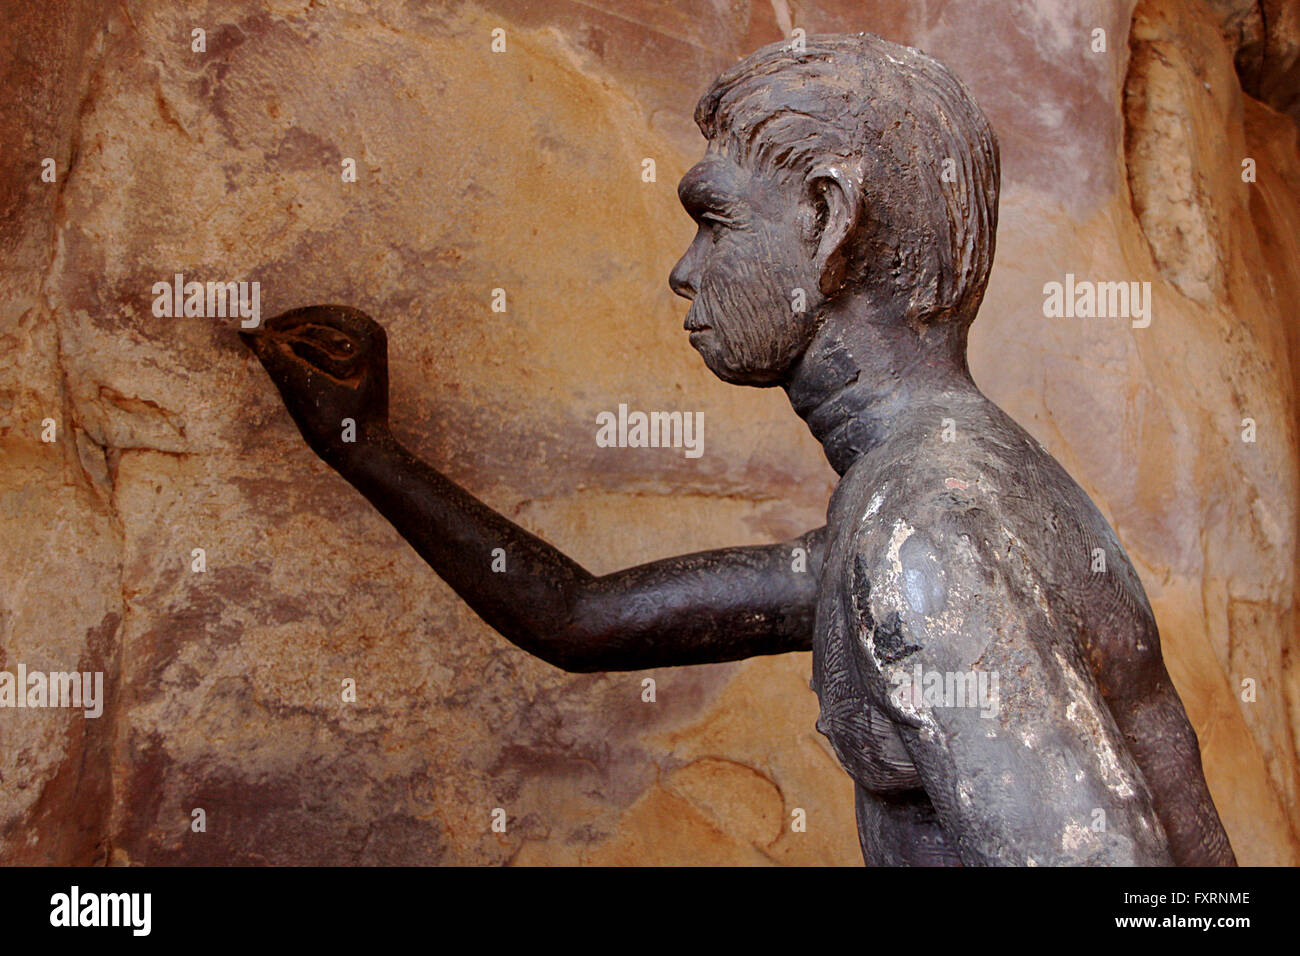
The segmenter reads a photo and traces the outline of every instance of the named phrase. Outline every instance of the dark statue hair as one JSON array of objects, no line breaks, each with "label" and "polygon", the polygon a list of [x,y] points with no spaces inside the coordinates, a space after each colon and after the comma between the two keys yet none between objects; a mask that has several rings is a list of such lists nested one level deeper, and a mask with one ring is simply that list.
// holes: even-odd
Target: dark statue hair
[{"label": "dark statue hair", "polygon": [[[966,87],[942,64],[917,50],[865,34],[807,38],[804,50],[795,50],[789,41],[765,46],[719,76],[698,103],[694,119],[712,145],[735,160],[784,178],[802,179],[822,162],[838,161],[858,175],[863,203],[858,234],[850,238],[845,283],[902,298],[909,321],[929,325],[953,320],[969,323],[982,300],[994,254],[1000,172],[997,138]],[[944,160],[951,158],[952,181],[943,181]]]}]

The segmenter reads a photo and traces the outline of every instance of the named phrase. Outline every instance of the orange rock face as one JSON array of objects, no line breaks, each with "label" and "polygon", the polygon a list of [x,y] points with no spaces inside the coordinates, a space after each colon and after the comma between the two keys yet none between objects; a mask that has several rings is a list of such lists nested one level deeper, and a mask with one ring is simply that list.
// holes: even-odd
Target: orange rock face
[{"label": "orange rock face", "polygon": [[[693,234],[674,185],[704,148],[690,114],[710,78],[739,57],[798,28],[814,33],[868,30],[937,55],[968,83],[1001,138],[1003,185],[997,262],[970,348],[974,378],[1064,464],[1111,520],[1149,591],[1171,673],[1200,737],[1208,782],[1242,864],[1295,864],[1300,857],[1295,585],[1300,179],[1295,123],[1299,26],[1280,6],[1245,2],[909,2],[629,3],[212,2],[198,12],[157,0],[30,6],[8,0],[0,123],[0,369],[0,669],[103,671],[108,689],[102,718],[60,709],[0,710],[0,861],[8,863],[859,863],[851,785],[818,732],[807,654],[644,674],[566,675],[508,645],[472,615],[359,496],[306,449],[262,371],[235,337],[238,320],[154,315],[154,282],[258,280],[263,315],[318,301],[353,304],[388,327],[398,437],[470,490],[598,573],[678,552],[783,539],[821,524],[834,475],[780,393],[733,388],[713,379],[687,344],[666,274]],[[598,447],[595,416],[619,406],[703,412],[705,452]],[[1044,315],[1044,286],[1069,276],[1094,282],[1150,282],[1150,322]]]}]

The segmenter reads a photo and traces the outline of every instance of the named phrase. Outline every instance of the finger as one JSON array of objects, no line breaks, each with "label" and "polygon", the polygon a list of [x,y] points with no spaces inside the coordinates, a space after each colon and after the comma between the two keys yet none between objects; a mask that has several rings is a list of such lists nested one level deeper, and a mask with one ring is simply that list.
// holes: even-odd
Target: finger
[{"label": "finger", "polygon": [[364,313],[340,306],[309,306],[270,318],[258,331],[239,332],[241,338],[274,377],[290,374],[287,364],[299,361],[342,382],[355,378],[368,361],[377,359],[382,362],[386,355],[386,343],[382,328]]},{"label": "finger", "polygon": [[295,355],[315,368],[341,380],[353,378],[362,368],[362,350],[348,338],[328,327],[313,325],[305,327],[289,344]]},{"label": "finger", "polygon": [[338,305],[315,305],[297,308],[265,320],[262,327],[270,334],[287,334],[301,329],[305,326],[314,325],[326,326],[355,340],[358,345],[374,345],[385,341],[385,334],[382,326],[364,312],[350,307]]},{"label": "finger", "polygon": [[286,342],[276,337],[242,331],[238,334],[258,359],[280,391],[287,396],[289,392],[300,393],[310,386],[310,375],[313,370],[309,364],[293,354]]}]

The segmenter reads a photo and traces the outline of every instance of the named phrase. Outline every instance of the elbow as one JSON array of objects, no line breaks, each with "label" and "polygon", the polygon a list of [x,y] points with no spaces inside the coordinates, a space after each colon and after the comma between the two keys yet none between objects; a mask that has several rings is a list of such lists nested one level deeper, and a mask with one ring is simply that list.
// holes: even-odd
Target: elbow
[{"label": "elbow", "polygon": [[638,669],[655,665],[625,658],[624,649],[629,643],[626,626],[616,617],[610,615],[582,589],[572,589],[553,613],[542,618],[530,618],[516,633],[522,638],[514,643],[552,666],[569,673],[579,674]]},{"label": "elbow", "polygon": [[619,667],[612,654],[614,643],[610,638],[610,622],[602,617],[584,590],[576,589],[567,596],[565,612],[559,620],[552,621],[544,634],[537,635],[539,647],[545,649],[537,654],[552,665],[568,673],[583,674],[625,669]]},{"label": "elbow", "polygon": [[481,618],[495,631],[516,647],[554,667],[569,673],[589,673],[604,669],[593,650],[598,644],[598,639],[588,622],[591,616],[583,614],[580,593],[567,593],[560,595],[550,595],[550,600],[541,602],[523,600],[501,601],[489,609],[476,608]]},{"label": "elbow", "polygon": [[570,622],[546,629],[545,633],[535,633],[525,649],[548,664],[567,673],[577,674],[594,673],[613,669],[603,655],[596,652],[601,643],[598,637],[576,623]]},{"label": "elbow", "polygon": [[581,649],[565,643],[552,642],[540,643],[535,649],[530,649],[533,654],[548,664],[567,673],[576,674],[596,672],[600,670]]}]

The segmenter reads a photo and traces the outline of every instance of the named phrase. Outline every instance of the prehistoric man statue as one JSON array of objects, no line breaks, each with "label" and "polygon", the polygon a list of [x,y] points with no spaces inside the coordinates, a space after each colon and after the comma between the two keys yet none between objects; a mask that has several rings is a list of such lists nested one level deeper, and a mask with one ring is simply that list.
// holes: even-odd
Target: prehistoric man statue
[{"label": "prehistoric man statue", "polygon": [[[385,332],[361,312],[337,306],[299,308],[244,336],[271,376],[307,443],[385,516],[425,560],[484,620],[517,646],[569,672],[616,671],[722,661],[811,649],[822,731],[855,783],[860,846],[868,864],[1233,864],[1234,858],[1204,780],[1196,737],[1164,666],[1152,609],[1120,543],[1089,497],[1040,445],[978,390],[967,369],[966,337],[985,290],[994,249],[999,181],[998,148],[989,124],[962,84],[939,63],[912,49],[860,34],[808,39],[804,50],[770,44],[718,77],[694,115],[709,144],[705,157],[684,176],[678,194],[699,230],[669,278],[673,291],[693,301],[684,324],[707,366],[727,383],[783,388],[842,477],[829,505],[827,525],[783,545],[731,548],[673,558],[598,577],[495,512],[398,444],[389,430]],[[951,696],[962,685],[996,692],[977,706]],[[791,570],[794,546],[810,555],[806,571]],[[504,573],[489,570],[496,547],[509,554]],[[355,442],[341,441],[342,420],[353,419]]]}]

